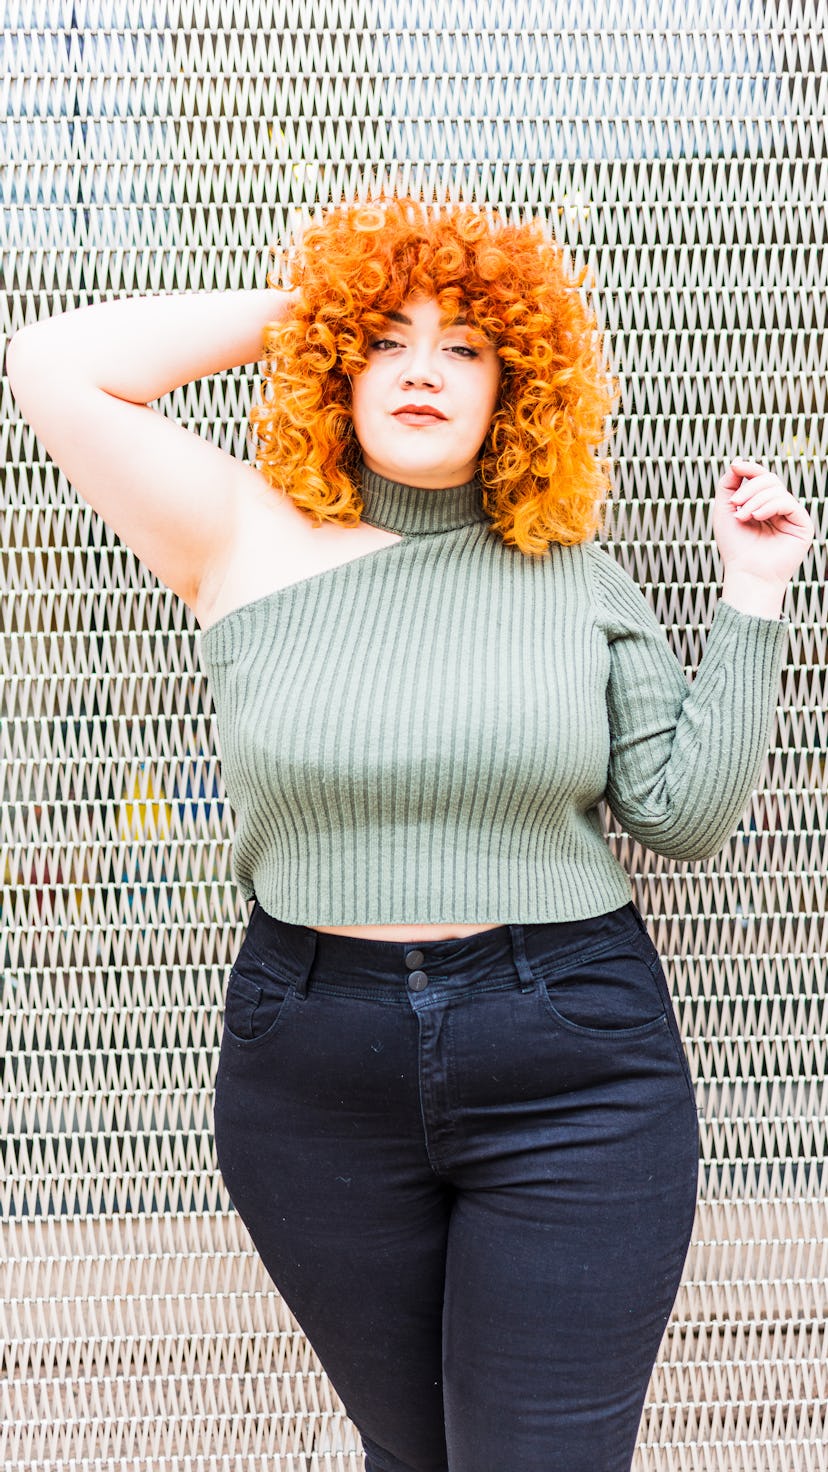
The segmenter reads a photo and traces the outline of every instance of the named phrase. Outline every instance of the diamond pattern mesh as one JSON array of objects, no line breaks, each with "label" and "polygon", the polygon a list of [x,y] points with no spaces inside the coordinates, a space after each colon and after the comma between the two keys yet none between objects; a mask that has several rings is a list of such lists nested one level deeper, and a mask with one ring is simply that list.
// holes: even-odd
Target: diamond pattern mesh
[{"label": "diamond pattern mesh", "polygon": [[[678,1004],[702,1111],[702,1184],[693,1247],[643,1415],[635,1472],[807,1472],[828,1468],[828,1190],[826,1178],[828,711],[825,602],[828,7],[824,0],[677,0],[668,13],[648,0],[504,0],[494,9],[475,0],[260,0],[5,0],[1,90],[4,337],[39,317],[125,293],[263,287],[270,247],[317,208],[380,186],[545,216],[577,265],[587,260],[623,395],[609,533],[622,563],[645,591],[690,675],[721,586],[711,522],[714,482],[734,454],[765,459],[811,510],[818,538],[785,600],[792,627],[771,751],[738,831],[714,860],[680,865],[638,847],[610,821],[607,838],[630,874]],[[148,1472],[354,1472],[362,1466],[355,1429],[260,1264],[222,1186],[211,1141],[211,1103],[224,983],[247,917],[228,875],[232,829],[210,701],[196,655],[194,619],[80,499],[17,413],[4,378],[0,419],[6,475],[2,511],[2,1081],[0,1469]],[[245,459],[256,364],[170,393],[163,411]]]}]

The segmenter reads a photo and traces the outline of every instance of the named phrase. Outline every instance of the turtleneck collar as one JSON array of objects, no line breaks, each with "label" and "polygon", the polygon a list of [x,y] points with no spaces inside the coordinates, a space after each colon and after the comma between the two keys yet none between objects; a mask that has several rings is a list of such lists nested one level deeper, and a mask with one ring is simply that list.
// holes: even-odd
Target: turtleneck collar
[{"label": "turtleneck collar", "polygon": [[489,519],[482,503],[482,485],[477,477],[463,484],[443,489],[431,489],[412,486],[387,479],[370,470],[363,463],[361,468],[363,509],[362,519],[375,526],[403,535],[427,534],[455,529],[466,525],[485,522]]}]

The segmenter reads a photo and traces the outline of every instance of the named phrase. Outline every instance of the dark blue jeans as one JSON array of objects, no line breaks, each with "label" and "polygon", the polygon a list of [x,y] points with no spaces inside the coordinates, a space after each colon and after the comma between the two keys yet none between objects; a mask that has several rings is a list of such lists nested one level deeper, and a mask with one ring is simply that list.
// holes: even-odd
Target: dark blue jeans
[{"label": "dark blue jeans", "polygon": [[653,1363],[679,1286],[694,1217],[699,1134],[692,1084],[658,954],[634,905],[582,921],[502,926],[466,938],[405,944],[328,935],[271,918],[257,903],[228,980],[215,1098],[215,1143],[223,1181],[272,1281],[302,1328],[362,1436],[368,1472],[628,1472]]}]

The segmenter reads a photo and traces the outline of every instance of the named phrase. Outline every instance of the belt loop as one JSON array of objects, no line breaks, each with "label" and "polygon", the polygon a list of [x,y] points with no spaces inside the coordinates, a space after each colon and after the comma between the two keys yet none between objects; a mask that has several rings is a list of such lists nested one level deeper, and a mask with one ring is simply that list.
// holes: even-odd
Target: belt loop
[{"label": "belt loop", "polygon": [[318,933],[313,927],[303,927],[305,933],[296,936],[298,954],[297,959],[300,969],[294,985],[295,993],[302,998],[306,997],[308,976],[313,965],[316,953]]},{"label": "belt loop", "polygon": [[525,947],[524,929],[521,924],[509,924],[508,928],[510,933],[515,966],[521,979],[520,992],[526,993],[534,990],[535,982],[527,957]]}]

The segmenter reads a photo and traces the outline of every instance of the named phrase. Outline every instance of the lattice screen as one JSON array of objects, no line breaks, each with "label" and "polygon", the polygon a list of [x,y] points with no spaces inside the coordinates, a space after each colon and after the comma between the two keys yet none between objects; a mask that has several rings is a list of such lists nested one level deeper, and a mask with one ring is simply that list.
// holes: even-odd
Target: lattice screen
[{"label": "lattice screen", "polygon": [[[702,1109],[703,1176],[694,1247],[642,1420],[636,1472],[791,1472],[828,1468],[828,1186],[826,1182],[826,749],[828,745],[825,567],[828,2],[655,1],[419,0],[6,0],[0,90],[3,112],[3,334],[33,319],[117,294],[265,286],[269,245],[315,208],[380,186],[473,199],[548,219],[576,263],[591,262],[600,313],[624,391],[610,532],[621,560],[649,596],[689,674],[696,666],[720,586],[711,515],[715,480],[735,453],[765,458],[812,511],[818,537],[785,602],[793,626],[770,757],[738,831],[717,859],[687,866],[656,857],[609,828],[677,995]],[[254,1254],[217,1173],[211,1130],[223,987],[248,915],[228,876],[233,816],[224,800],[215,727],[189,610],[151,576],[69,486],[18,416],[4,380],[2,791],[3,1090],[1,1471],[304,1472],[361,1468],[354,1429]],[[181,422],[246,458],[246,418],[258,370],[254,366],[182,388],[161,405]]]}]

